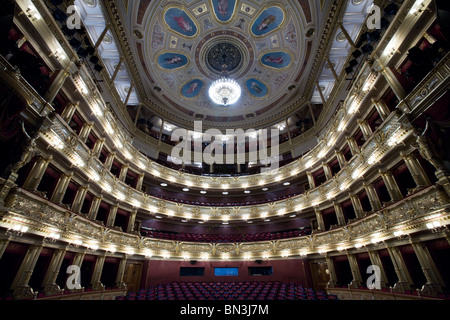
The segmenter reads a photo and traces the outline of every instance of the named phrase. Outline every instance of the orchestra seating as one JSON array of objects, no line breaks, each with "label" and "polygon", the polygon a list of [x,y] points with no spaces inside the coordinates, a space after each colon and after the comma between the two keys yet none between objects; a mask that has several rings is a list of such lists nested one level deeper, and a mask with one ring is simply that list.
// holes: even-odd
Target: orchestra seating
[{"label": "orchestra seating", "polygon": [[276,281],[242,281],[240,282],[175,282],[153,286],[146,289],[141,289],[137,292],[130,292],[126,296],[117,297],[116,300],[337,300],[336,295],[329,295],[322,291],[315,291],[310,288],[305,288],[301,285],[293,283],[284,283]]}]

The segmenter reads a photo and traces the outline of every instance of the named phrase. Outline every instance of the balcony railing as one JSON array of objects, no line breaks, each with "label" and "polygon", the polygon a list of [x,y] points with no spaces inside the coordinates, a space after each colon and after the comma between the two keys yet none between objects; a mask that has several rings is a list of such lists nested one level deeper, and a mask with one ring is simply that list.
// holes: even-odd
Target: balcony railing
[{"label": "balcony railing", "polygon": [[238,243],[194,243],[152,239],[107,228],[96,223],[82,216],[54,204],[30,192],[20,189],[13,190],[4,203],[8,210],[0,215],[0,226],[9,230],[16,224],[28,227],[28,233],[44,237],[48,237],[50,233],[60,233],[60,241],[73,244],[78,240],[82,241],[81,245],[91,248],[95,245],[98,249],[106,251],[112,244],[117,248],[117,252],[130,253],[131,250],[134,254],[177,259],[184,259],[188,254],[191,259],[220,259],[223,254],[228,254],[230,259],[238,259],[267,257],[274,258],[312,254],[335,251],[343,247],[347,249],[353,248],[357,244],[361,246],[373,244],[374,234],[377,241],[386,241],[397,238],[396,231],[403,230],[409,234],[427,230],[429,223],[438,222],[444,226],[450,222],[450,204],[447,197],[436,187],[432,186],[392,205],[343,227],[318,234],[288,239],[260,242]]}]

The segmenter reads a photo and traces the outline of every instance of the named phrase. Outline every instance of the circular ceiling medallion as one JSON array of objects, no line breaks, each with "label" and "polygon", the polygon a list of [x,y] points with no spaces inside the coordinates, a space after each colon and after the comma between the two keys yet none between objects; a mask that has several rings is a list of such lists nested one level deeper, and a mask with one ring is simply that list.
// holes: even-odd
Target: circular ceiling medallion
[{"label": "circular ceiling medallion", "polygon": [[343,42],[347,40],[343,32],[340,32],[337,36],[336,38],[338,42]]},{"label": "circular ceiling medallion", "polygon": [[232,43],[228,42],[219,42],[211,47],[208,51],[206,55],[206,63],[208,67],[214,72],[224,73],[229,74],[236,70],[242,63],[242,54],[240,50],[237,46]]},{"label": "circular ceiling medallion", "polygon": [[102,42],[106,44],[111,44],[112,42],[112,37],[108,34],[107,33],[104,37]]},{"label": "circular ceiling medallion", "polygon": [[97,3],[97,1],[95,0],[83,0],[84,3],[88,6],[93,8],[96,7]]},{"label": "circular ceiling medallion", "polygon": [[230,77],[236,80],[244,76],[250,71],[255,59],[253,46],[249,40],[244,36],[236,32],[225,30],[221,32],[207,34],[199,43],[195,50],[195,62],[200,72],[206,77],[214,81],[225,74]]},{"label": "circular ceiling medallion", "polygon": [[139,40],[143,39],[143,35],[140,30],[136,29],[133,32],[134,37]]},{"label": "circular ceiling medallion", "polygon": [[[155,113],[180,127],[187,126],[191,128],[190,120],[202,118],[205,128],[248,128],[278,122],[283,110],[292,108],[299,94],[303,100],[307,84],[303,80],[309,76],[310,64],[314,54],[314,44],[308,39],[317,35],[318,21],[311,13],[316,11],[312,1],[296,1],[280,0],[276,3],[266,0],[259,0],[257,5],[253,2],[223,1],[213,0],[209,1],[197,0],[184,1],[182,5],[160,0],[155,0],[139,6],[138,25],[131,30],[135,41],[135,57],[140,78],[145,82],[141,94],[155,100]],[[224,76],[237,82],[241,89],[241,96],[238,102],[225,108],[209,99],[209,89],[214,82]],[[156,84],[162,89],[158,95],[153,95],[155,91],[150,91]]]},{"label": "circular ceiling medallion", "polygon": [[313,27],[309,29],[308,30],[306,33],[306,37],[309,38],[313,37],[314,36],[316,32],[316,28],[314,27]]}]

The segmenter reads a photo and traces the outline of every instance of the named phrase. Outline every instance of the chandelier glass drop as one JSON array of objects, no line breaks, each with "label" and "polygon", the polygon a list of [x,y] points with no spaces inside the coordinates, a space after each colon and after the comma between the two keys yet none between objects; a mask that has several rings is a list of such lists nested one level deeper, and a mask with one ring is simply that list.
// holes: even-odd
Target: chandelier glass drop
[{"label": "chandelier glass drop", "polygon": [[223,77],[218,80],[214,81],[211,85],[209,89],[209,95],[212,101],[217,104],[225,106],[231,105],[236,103],[239,99],[241,95],[241,88],[239,84],[235,81],[225,77]]}]

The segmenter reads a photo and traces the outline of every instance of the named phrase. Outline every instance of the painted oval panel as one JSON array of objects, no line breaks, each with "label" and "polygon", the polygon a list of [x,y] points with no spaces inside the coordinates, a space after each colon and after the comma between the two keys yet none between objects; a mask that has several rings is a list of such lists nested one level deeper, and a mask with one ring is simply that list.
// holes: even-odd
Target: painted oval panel
[{"label": "painted oval panel", "polygon": [[169,8],[165,13],[164,18],[165,22],[169,27],[169,28],[178,33],[184,36],[188,37],[192,37],[196,35],[198,30],[194,22],[189,16],[186,12],[178,8]]},{"label": "painted oval panel", "polygon": [[157,61],[158,65],[163,69],[170,70],[172,70],[180,68],[184,66],[188,63],[188,59],[185,55],[177,53],[172,53],[168,52],[158,56]]},{"label": "painted oval panel", "polygon": [[289,54],[285,52],[282,51],[278,52],[274,52],[268,53],[263,55],[261,59],[261,63],[266,66],[277,69],[282,69],[286,68],[290,66],[292,62],[292,58],[290,54]]},{"label": "painted oval panel", "polygon": [[185,97],[190,99],[194,98],[198,96],[203,87],[203,83],[200,79],[196,79],[187,83],[183,86],[181,90],[181,94]]},{"label": "painted oval panel", "polygon": [[279,7],[274,6],[267,9],[260,14],[253,24],[251,29],[253,34],[257,36],[263,36],[273,31],[281,26],[284,21],[285,17],[283,10]]},{"label": "painted oval panel", "polygon": [[248,90],[251,95],[257,98],[264,98],[268,93],[268,89],[266,85],[260,81],[256,79],[252,78],[252,79],[247,80],[246,85]]},{"label": "painted oval panel", "polygon": [[234,13],[237,1],[235,0],[211,0],[214,11],[215,14],[218,20],[222,22],[226,22],[230,21]]}]

